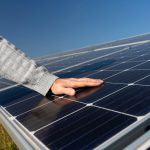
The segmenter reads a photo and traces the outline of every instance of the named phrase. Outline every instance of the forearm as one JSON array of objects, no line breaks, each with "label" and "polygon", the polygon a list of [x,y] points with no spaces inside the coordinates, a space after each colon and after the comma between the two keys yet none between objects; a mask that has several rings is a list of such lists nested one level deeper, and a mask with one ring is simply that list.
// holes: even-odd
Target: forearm
[{"label": "forearm", "polygon": [[0,40],[0,76],[1,76],[8,79],[23,85],[24,86],[36,91],[45,96],[48,91],[53,83],[58,77],[49,73],[47,69],[43,66],[38,66],[35,61],[26,56],[22,51],[18,49],[12,44],[8,43],[8,41],[2,38]]}]

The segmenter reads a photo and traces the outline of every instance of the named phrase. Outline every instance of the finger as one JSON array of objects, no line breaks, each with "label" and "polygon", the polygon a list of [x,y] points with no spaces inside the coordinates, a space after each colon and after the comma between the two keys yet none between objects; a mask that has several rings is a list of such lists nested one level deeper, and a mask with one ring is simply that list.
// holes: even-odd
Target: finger
[{"label": "finger", "polygon": [[87,81],[89,82],[81,81],[72,81],[66,84],[67,87],[76,88],[88,86],[97,86],[102,84],[102,82],[91,82]]},{"label": "finger", "polygon": [[103,83],[104,81],[100,79],[86,78],[71,78],[69,79],[73,81],[77,81],[90,82],[94,82]]},{"label": "finger", "polygon": [[61,92],[63,93],[61,94],[65,94],[71,96],[75,95],[75,90],[72,88],[62,88]]}]

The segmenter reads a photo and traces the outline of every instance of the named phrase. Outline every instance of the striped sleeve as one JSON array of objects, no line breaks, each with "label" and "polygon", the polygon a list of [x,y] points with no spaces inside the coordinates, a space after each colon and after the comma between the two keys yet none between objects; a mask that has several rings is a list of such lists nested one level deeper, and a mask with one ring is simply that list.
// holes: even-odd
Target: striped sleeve
[{"label": "striped sleeve", "polygon": [[49,72],[44,66],[38,66],[34,60],[26,56],[22,51],[18,49],[12,44],[5,39],[1,37],[0,38],[0,76],[15,82],[33,90],[45,96],[46,94],[49,90],[53,83],[58,77],[50,73]]}]

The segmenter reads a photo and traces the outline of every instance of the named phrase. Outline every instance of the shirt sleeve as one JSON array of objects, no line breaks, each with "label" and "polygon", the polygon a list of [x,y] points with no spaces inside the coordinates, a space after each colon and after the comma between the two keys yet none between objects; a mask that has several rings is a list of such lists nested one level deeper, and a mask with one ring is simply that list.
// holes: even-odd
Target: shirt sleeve
[{"label": "shirt sleeve", "polygon": [[49,90],[53,83],[58,77],[50,73],[49,72],[44,66],[38,66],[34,60],[28,57],[20,50],[16,48],[13,44],[9,42],[5,39],[1,37],[0,38],[0,76],[15,82],[33,90],[45,96],[46,94]]}]

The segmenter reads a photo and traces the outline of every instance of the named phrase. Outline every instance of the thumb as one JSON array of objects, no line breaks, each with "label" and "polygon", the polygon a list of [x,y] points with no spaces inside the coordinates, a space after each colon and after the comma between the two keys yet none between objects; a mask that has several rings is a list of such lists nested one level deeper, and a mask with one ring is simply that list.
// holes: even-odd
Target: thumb
[{"label": "thumb", "polygon": [[62,91],[62,93],[67,95],[71,96],[75,95],[75,90],[72,88],[63,88]]}]

